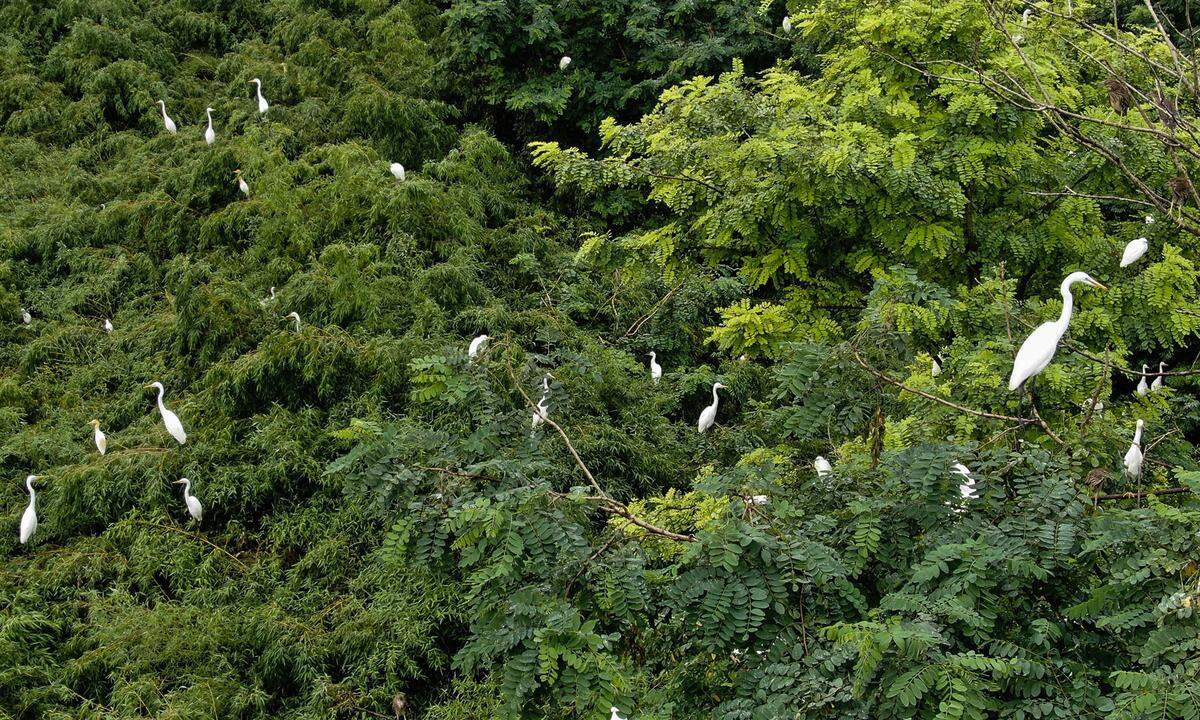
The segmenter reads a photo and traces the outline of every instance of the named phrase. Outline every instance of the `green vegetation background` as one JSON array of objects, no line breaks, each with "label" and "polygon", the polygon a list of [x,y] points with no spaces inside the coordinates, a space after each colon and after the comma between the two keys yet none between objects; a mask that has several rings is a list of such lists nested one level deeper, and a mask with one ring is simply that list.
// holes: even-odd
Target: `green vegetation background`
[{"label": "green vegetation background", "polygon": [[[1041,15],[1022,31],[1028,66],[997,27],[1018,26],[1022,5],[821,0],[787,7],[728,0],[543,3],[531,0],[9,0],[0,9],[0,713],[15,718],[605,718],[615,703],[628,718],[1194,718],[1200,713],[1199,506],[1190,492],[1099,504],[1090,495],[1168,486],[1198,490],[1196,385],[1187,375],[1140,399],[1119,367],[1188,367],[1199,349],[1198,245],[1182,211],[1147,226],[1141,206],[1036,192],[1137,196],[1139,189],[1081,139],[968,83],[926,75],[896,59],[935,58],[1044,80],[1078,112],[1114,118],[1095,57],[1114,50],[1078,26]],[[1032,325],[1058,314],[1057,283],[1072,269],[1088,270],[1113,290],[1078,293],[1070,340],[1103,361],[1066,351],[1037,381],[1043,426],[988,418],[903,392],[874,373],[979,412],[1027,419],[1028,401],[1003,389],[1015,347]],[[1192,162],[1115,123],[1087,130],[1160,188]],[[1152,58],[1169,58],[1140,5],[1120,6],[1121,29]],[[40,473],[39,531],[28,547],[16,541],[26,473]],[[182,448],[166,436],[145,383],[160,380],[190,436]],[[1127,481],[1119,468],[1137,417],[1147,420],[1148,473]],[[572,445],[550,427],[531,433],[529,405],[549,372],[551,413]],[[716,429],[699,436],[693,424],[717,380],[725,384]],[[976,471],[980,498],[962,510],[951,463]],[[186,475],[206,508],[203,524],[190,522],[174,480]],[[1144,234],[1152,249],[1136,267],[1117,269],[1121,247]],[[494,337],[481,359],[468,363],[465,344],[483,331]],[[818,480],[810,467],[818,452],[835,462],[834,476]],[[261,119],[252,100],[256,76],[273,106]],[[91,418],[109,434],[106,456],[91,446]],[[217,143],[203,143],[205,107],[213,107]],[[656,386],[645,368],[652,349],[666,370]],[[178,136],[163,131],[158,99],[180,126]],[[1150,71],[1127,62],[1133,82],[1152,83]],[[395,160],[409,169],[401,184],[386,169]],[[631,515],[682,539],[630,525]],[[1084,18],[1113,11],[1075,3]],[[1153,113],[1126,122],[1161,127]]]}]

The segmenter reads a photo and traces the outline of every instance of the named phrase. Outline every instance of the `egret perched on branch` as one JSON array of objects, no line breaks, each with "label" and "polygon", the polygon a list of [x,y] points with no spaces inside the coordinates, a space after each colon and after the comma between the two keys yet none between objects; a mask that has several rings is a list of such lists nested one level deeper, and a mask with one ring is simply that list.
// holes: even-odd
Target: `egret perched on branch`
[{"label": "egret perched on branch", "polygon": [[204,137],[207,144],[211,146],[215,141],[215,132],[213,126],[212,116],[211,114],[213,110],[210,106],[206,110],[206,115],[208,120],[208,124],[204,134]]},{"label": "egret perched on branch", "polygon": [[942,371],[941,365],[939,363],[938,358],[935,354],[931,359],[931,376],[936,377],[940,375]]},{"label": "egret perched on branch", "polygon": [[569,56],[564,55],[559,62],[559,67],[560,71],[565,69],[571,64],[572,60]]},{"label": "egret perched on branch", "polygon": [[100,454],[105,456],[107,447],[107,440],[106,436],[100,428],[100,424],[98,419],[94,419],[89,422],[89,424],[94,430],[94,442]]},{"label": "egret perched on branch", "polygon": [[1032,8],[1026,8],[1022,14],[1022,27],[1027,26],[1030,17],[1033,11]]},{"label": "egret perched on branch", "polygon": [[547,388],[543,394],[532,414],[532,429],[535,430],[545,422],[548,418],[548,398],[549,392]]},{"label": "egret perched on branch", "polygon": [[21,307],[21,315],[23,324],[31,324],[32,318],[30,314],[25,307]]},{"label": "egret perched on branch", "polygon": [[652,350],[649,354],[650,360],[649,366],[652,380],[653,383],[657,384],[661,378],[662,374],[662,368],[656,359],[656,352]]},{"label": "egret perched on branch", "polygon": [[165,108],[165,103],[161,98],[158,102],[161,108],[161,112],[164,126],[168,133],[173,135],[177,134],[177,127],[174,121],[169,117]]},{"label": "egret perched on branch", "polygon": [[1085,272],[1073,272],[1061,282],[1060,290],[1063,300],[1063,307],[1058,320],[1044,323],[1034,330],[1021,346],[1016,355],[1009,383],[1010,391],[1019,389],[1026,381],[1035,376],[1047,367],[1055,355],[1058,344],[1068,327],[1073,311],[1073,296],[1069,287],[1079,281],[1104,290],[1108,289]]},{"label": "egret perched on branch", "polygon": [[468,355],[470,359],[474,359],[478,355],[481,350],[483,345],[491,338],[487,335],[483,334],[474,338],[471,342],[468,349]]},{"label": "egret perched on branch", "polygon": [[1141,237],[1129,242],[1124,249],[1119,267],[1127,267],[1142,257],[1148,249],[1148,241],[1146,237]]},{"label": "egret perched on branch", "polygon": [[294,311],[285,316],[285,319],[293,319],[295,324],[295,329],[298,334],[301,328],[301,321],[300,317],[297,312]]},{"label": "egret perched on branch", "polygon": [[1139,419],[1136,423],[1135,435],[1132,443],[1124,458],[1125,475],[1132,480],[1136,480],[1142,475],[1143,453],[1141,447],[1141,437],[1144,424],[1143,420]]},{"label": "egret perched on branch", "polygon": [[165,390],[161,382],[155,382],[145,386],[147,388],[156,388],[158,392],[157,403],[159,411],[165,426],[170,435],[180,444],[184,444],[187,437],[182,424],[178,416],[172,411],[166,407],[163,401]]},{"label": "egret perched on branch", "polygon": [[260,78],[254,78],[248,82],[256,85],[256,93],[259,115],[265,115],[269,109],[269,105],[262,93],[262,84]]},{"label": "egret perched on branch", "polygon": [[1163,372],[1165,364],[1166,363],[1160,362],[1159,367],[1159,373],[1152,382],[1150,387],[1151,391],[1159,390],[1163,385]]},{"label": "egret perched on branch", "polygon": [[698,431],[703,434],[714,424],[719,404],[718,389],[724,389],[727,387],[718,382],[713,385],[712,390],[713,402],[702,411],[698,419]]},{"label": "egret perched on branch", "polygon": [[40,476],[32,475],[28,475],[26,479],[26,484],[30,497],[29,503],[24,512],[20,524],[19,539],[21,544],[25,544],[31,539],[37,528],[38,524],[35,505],[36,495],[33,486],[33,481],[38,480]]},{"label": "egret perched on branch", "polygon": [[264,307],[274,301],[276,297],[276,289],[273,285],[269,289],[269,295],[259,301],[260,306]]},{"label": "egret perched on branch", "polygon": [[190,487],[191,481],[185,477],[173,482],[173,484],[184,484],[183,495],[188,511],[192,518],[198,522],[202,520],[203,507],[200,501],[195,496],[190,494]]},{"label": "egret perched on branch", "polygon": [[814,461],[813,465],[819,478],[831,474],[833,469],[830,463],[822,456],[817,456]]},{"label": "egret perched on branch", "polygon": [[113,325],[110,319],[105,318],[103,325],[103,327],[106,333],[112,333],[114,329]]},{"label": "egret perched on branch", "polygon": [[239,169],[235,169],[234,174],[235,178],[235,182],[241,192],[247,197],[249,198],[250,190],[242,175],[242,171]]},{"label": "egret perched on branch", "polygon": [[793,30],[793,25],[790,16],[784,16],[782,23],[782,28],[785,33],[789,33]]},{"label": "egret perched on branch", "polygon": [[397,181],[404,181],[406,178],[406,172],[404,166],[400,163],[394,162],[390,164],[389,169]]},{"label": "egret perched on branch", "polygon": [[1145,396],[1149,391],[1149,386],[1148,386],[1145,374],[1148,368],[1148,364],[1143,364],[1142,369],[1142,375],[1136,388],[1136,393],[1138,397]]},{"label": "egret perched on branch", "polygon": [[610,708],[611,715],[610,716],[610,720],[627,720],[618,715],[618,708],[612,705]]}]

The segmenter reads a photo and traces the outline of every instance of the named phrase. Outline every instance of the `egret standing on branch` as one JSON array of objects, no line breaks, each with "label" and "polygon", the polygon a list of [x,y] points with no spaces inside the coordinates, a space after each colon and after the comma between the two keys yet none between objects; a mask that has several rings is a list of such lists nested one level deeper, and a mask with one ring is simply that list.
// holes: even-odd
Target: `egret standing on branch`
[{"label": "egret standing on branch", "polygon": [[263,298],[259,302],[260,306],[266,306],[275,300],[276,296],[276,289],[273,285],[269,289],[268,297]]},{"label": "egret standing on branch", "polygon": [[249,198],[250,190],[242,175],[242,171],[239,169],[235,169],[234,174],[235,178],[235,182],[241,192],[247,197]]},{"label": "egret standing on branch", "polygon": [[298,334],[301,328],[301,319],[297,312],[293,311],[288,314],[284,319],[293,319],[295,324],[295,329]]},{"label": "egret standing on branch", "polygon": [[1141,437],[1144,424],[1143,420],[1139,419],[1136,423],[1135,435],[1132,443],[1124,458],[1125,475],[1132,480],[1136,480],[1141,477],[1143,461],[1143,453],[1141,449]]},{"label": "egret standing on branch", "polygon": [[204,135],[206,143],[211,146],[215,141],[215,132],[213,126],[212,116],[211,114],[213,110],[210,106],[206,110],[206,114],[208,122]]},{"label": "egret standing on branch", "polygon": [[1159,367],[1159,373],[1152,382],[1150,387],[1151,391],[1158,391],[1163,385],[1163,374],[1165,363],[1160,362]]},{"label": "egret standing on branch", "polygon": [[174,482],[174,484],[184,484],[183,494],[188,511],[191,516],[196,522],[200,522],[202,519],[203,508],[201,503],[195,496],[190,494],[190,480],[185,477]]},{"label": "egret standing on branch", "polygon": [[814,461],[813,466],[819,478],[831,474],[833,469],[830,463],[822,456],[817,456]]},{"label": "egret standing on branch", "polygon": [[106,318],[103,323],[103,327],[106,333],[112,333],[114,329],[110,319]]},{"label": "egret standing on branch", "polygon": [[784,16],[782,23],[782,28],[785,33],[789,33],[793,30],[793,25],[790,16]]},{"label": "egret standing on branch", "polygon": [[406,172],[404,166],[397,162],[390,163],[389,169],[397,181],[403,182],[406,178]]},{"label": "egret standing on branch", "polygon": [[627,719],[622,717],[618,715],[618,708],[614,706],[610,706],[610,720],[625,720]]},{"label": "egret standing on branch", "polygon": [[1145,374],[1148,368],[1148,364],[1142,364],[1142,375],[1136,388],[1136,395],[1140,397],[1145,395],[1149,392],[1149,388]]},{"label": "egret standing on branch", "polygon": [[89,425],[94,429],[94,442],[100,454],[105,456],[107,447],[107,441],[106,436],[100,428],[100,424],[98,419],[94,419],[89,422]]},{"label": "egret standing on branch", "polygon": [[713,402],[702,411],[698,419],[698,431],[703,434],[714,424],[719,404],[718,389],[724,389],[726,386],[718,382],[713,385],[712,390]]},{"label": "egret standing on branch", "polygon": [[572,60],[569,56],[564,55],[559,62],[559,67],[560,71],[565,70],[571,64]]},{"label": "egret standing on branch", "polygon": [[661,378],[662,374],[662,370],[661,366],[656,359],[656,352],[652,350],[649,354],[650,360],[649,366],[653,384],[657,384]]},{"label": "egret standing on branch", "polygon": [[545,422],[548,417],[548,402],[549,390],[545,389],[543,394],[532,414],[532,429],[535,430]]},{"label": "egret standing on branch", "polygon": [[168,133],[173,135],[177,134],[177,127],[175,123],[168,115],[165,108],[165,103],[161,98],[158,102],[161,108],[161,112],[164,126]]},{"label": "egret standing on branch", "polygon": [[269,105],[262,93],[262,84],[260,78],[253,78],[249,83],[256,84],[256,95],[259,115],[265,115],[269,109]]},{"label": "egret standing on branch", "polygon": [[178,416],[172,411],[166,407],[163,401],[165,390],[161,382],[155,382],[145,386],[147,388],[156,388],[158,392],[157,399],[158,408],[164,424],[170,435],[180,444],[185,444],[187,437],[182,424]]},{"label": "egret standing on branch", "polygon": [[1120,264],[1120,267],[1126,267],[1132,264],[1142,257],[1146,252],[1148,248],[1148,240],[1144,236],[1131,241],[1124,248]]},{"label": "egret standing on branch", "polygon": [[936,355],[931,358],[931,376],[934,377],[940,376],[942,369],[937,357]]},{"label": "egret standing on branch", "polygon": [[22,323],[27,325],[31,323],[32,319],[31,315],[26,308],[22,307],[21,312]]},{"label": "egret standing on branch", "polygon": [[29,503],[24,512],[20,524],[19,539],[21,544],[25,544],[31,539],[37,528],[38,524],[35,506],[36,494],[33,487],[33,481],[39,479],[40,476],[32,475],[28,475],[26,479],[26,486],[28,490],[30,498]]},{"label": "egret standing on branch", "polygon": [[487,334],[483,334],[474,338],[471,342],[468,349],[468,355],[470,359],[474,359],[479,353],[482,347],[490,338]]},{"label": "egret standing on branch", "polygon": [[1061,282],[1060,290],[1063,300],[1063,307],[1058,320],[1044,323],[1034,330],[1021,346],[1016,355],[1009,383],[1010,392],[1016,390],[1047,367],[1055,355],[1058,344],[1067,330],[1073,311],[1073,297],[1070,287],[1079,281],[1104,290],[1108,289],[1085,272],[1073,272]]}]

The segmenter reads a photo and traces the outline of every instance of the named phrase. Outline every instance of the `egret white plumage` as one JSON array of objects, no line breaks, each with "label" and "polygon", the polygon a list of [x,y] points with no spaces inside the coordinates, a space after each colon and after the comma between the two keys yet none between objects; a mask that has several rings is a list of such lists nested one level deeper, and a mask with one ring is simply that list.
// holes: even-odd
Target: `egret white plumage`
[{"label": "egret white plumage", "polygon": [[26,484],[30,497],[29,503],[24,512],[21,519],[19,534],[19,539],[21,544],[26,544],[32,537],[36,531],[38,524],[35,505],[36,499],[36,495],[33,485],[33,481],[39,479],[39,476],[33,475],[28,475],[26,479]]},{"label": "egret white plumage", "polygon": [[661,378],[662,374],[662,368],[656,359],[656,352],[652,350],[649,354],[650,360],[649,366],[652,380],[653,383],[657,384]]},{"label": "egret white plumage", "polygon": [[184,484],[183,495],[189,514],[195,521],[199,522],[202,520],[203,508],[202,504],[194,495],[190,494],[191,481],[185,477],[173,482],[173,484]]},{"label": "egret white plumage", "polygon": [[955,463],[952,467],[952,472],[958,474],[964,478],[964,482],[959,486],[960,497],[964,500],[973,499],[977,499],[975,487],[976,481],[967,467],[961,463]]},{"label": "egret white plumage", "polygon": [[481,334],[473,339],[470,344],[468,350],[468,355],[470,359],[474,359],[478,355],[482,348],[482,346],[491,338],[486,334]]},{"label": "egret white plumage", "polygon": [[242,175],[242,171],[239,169],[235,169],[234,174],[235,178],[235,182],[241,192],[247,197],[249,197],[250,191],[249,187]]},{"label": "egret white plumage", "polygon": [[569,66],[572,60],[569,56],[563,56],[559,62],[559,70],[565,70]]},{"label": "egret white plumage", "polygon": [[818,477],[823,477],[831,473],[833,469],[831,464],[822,456],[817,456],[814,461],[813,465]]},{"label": "egret white plumage", "polygon": [[1143,420],[1139,419],[1136,423],[1135,435],[1131,445],[1124,457],[1123,462],[1126,476],[1132,480],[1138,479],[1141,475],[1144,456],[1141,447],[1141,437],[1144,424]]},{"label": "egret white plumage", "polygon": [[262,93],[262,84],[260,78],[253,78],[250,83],[256,84],[256,95],[259,115],[266,114],[269,108],[269,105]]},{"label": "egret white plumage", "polygon": [[548,419],[548,390],[544,390],[543,394],[532,414],[532,429],[536,430],[540,426]]},{"label": "egret white plumage", "polygon": [[790,16],[784,16],[782,23],[782,28],[784,32],[790,33],[793,29],[793,25]]},{"label": "egret white plumage", "polygon": [[284,319],[293,319],[295,324],[295,328],[296,332],[300,332],[301,328],[301,319],[297,312],[293,311],[286,315]]},{"label": "egret white plumage", "polygon": [[752,504],[757,505],[765,505],[769,503],[769,497],[766,495],[752,495],[751,500]]},{"label": "egret white plumage", "polygon": [[1143,364],[1142,369],[1142,375],[1136,388],[1136,392],[1137,396],[1145,396],[1149,391],[1149,386],[1147,382],[1145,374],[1148,368],[1148,364]]},{"label": "egret white plumage", "polygon": [[1103,402],[1097,399],[1095,400],[1088,398],[1080,406],[1086,411],[1090,409],[1095,413],[1099,413],[1103,411],[1105,406],[1104,406]]},{"label": "egret white plumage", "polygon": [[724,389],[726,386],[718,382],[713,385],[712,390],[713,402],[702,411],[698,419],[698,429],[700,433],[704,433],[714,424],[719,404],[718,389]]},{"label": "egret white plumage", "polygon": [[1032,13],[1032,8],[1026,8],[1022,14],[1022,26],[1027,26],[1030,17]]},{"label": "egret white plumage", "polygon": [[1155,219],[1153,215],[1147,214],[1144,219],[1145,224],[1149,225],[1155,223]]},{"label": "egret white plumage", "polygon": [[609,708],[611,713],[610,720],[627,720],[618,715],[618,707],[613,706]]},{"label": "egret white plumage", "polygon": [[31,315],[26,308],[22,307],[21,310],[21,315],[23,324],[31,324],[32,319]]},{"label": "egret white plumage", "polygon": [[1060,290],[1063,300],[1063,306],[1060,316],[1057,320],[1044,323],[1034,330],[1022,344],[1016,355],[1009,383],[1009,391],[1016,390],[1047,367],[1055,355],[1058,344],[1066,331],[1073,313],[1073,296],[1070,289],[1073,284],[1080,282],[1102,289],[1108,289],[1085,272],[1074,272],[1067,276],[1060,285]]},{"label": "egret white plumage", "polygon": [[94,429],[94,442],[100,454],[102,455],[106,454],[107,446],[107,439],[105,434],[100,428],[100,424],[98,419],[94,419],[89,422],[89,425]]},{"label": "egret white plumage", "polygon": [[406,178],[406,172],[404,166],[397,162],[390,163],[389,169],[397,181],[404,181]]},{"label": "egret white plumage", "polygon": [[931,376],[936,377],[940,375],[942,371],[941,365],[939,364],[937,356],[933,356],[931,359]]},{"label": "egret white plumage", "polygon": [[1148,248],[1148,239],[1143,237],[1130,241],[1124,249],[1119,267],[1127,267],[1142,257],[1146,252]]},{"label": "egret white plumage", "polygon": [[1163,385],[1163,374],[1165,363],[1160,362],[1159,367],[1159,373],[1152,382],[1150,387],[1151,391],[1159,390]]},{"label": "egret white plumage", "polygon": [[272,302],[276,299],[276,290],[275,286],[270,286],[268,297],[263,298],[259,302],[260,306],[264,307]]},{"label": "egret white plumage", "polygon": [[212,116],[211,114],[213,110],[210,106],[206,110],[206,114],[208,122],[204,135],[206,143],[211,146],[215,141],[215,132],[213,126]]},{"label": "egret white plumage", "polygon": [[148,388],[156,388],[158,392],[157,399],[157,405],[165,427],[171,436],[180,444],[184,444],[187,437],[182,424],[178,416],[172,411],[166,407],[163,401],[165,390],[161,382],[157,381],[145,386]]},{"label": "egret white plumage", "polygon": [[161,98],[158,102],[161,108],[161,112],[164,126],[167,132],[173,135],[177,134],[177,127],[174,121],[169,116],[165,108],[165,103]]},{"label": "egret white plumage", "polygon": [[103,325],[104,330],[108,333],[112,333],[114,329],[113,325],[110,319],[105,318]]}]

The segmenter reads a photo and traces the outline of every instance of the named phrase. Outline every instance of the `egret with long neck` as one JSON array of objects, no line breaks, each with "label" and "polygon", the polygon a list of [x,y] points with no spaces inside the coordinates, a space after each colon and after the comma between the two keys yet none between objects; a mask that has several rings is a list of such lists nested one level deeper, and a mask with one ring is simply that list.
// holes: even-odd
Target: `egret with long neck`
[{"label": "egret with long neck", "polygon": [[262,93],[262,81],[258,78],[254,78],[249,82],[256,85],[256,96],[258,107],[258,111],[261,115],[265,115],[269,109],[269,105]]},{"label": "egret with long neck", "polygon": [[1143,452],[1141,448],[1141,439],[1144,421],[1140,419],[1136,422],[1135,436],[1132,443],[1124,458],[1124,466],[1127,477],[1132,480],[1136,480],[1141,476],[1143,461]]},{"label": "egret with long neck", "polygon": [[30,498],[29,503],[24,512],[20,524],[19,539],[21,544],[25,544],[31,539],[37,528],[38,524],[35,505],[36,499],[36,494],[32,483],[40,477],[32,474],[26,477],[26,485]]},{"label": "egret with long neck", "polygon": [[165,392],[164,386],[159,382],[155,382],[145,387],[150,388],[156,388],[158,392],[157,399],[157,405],[165,427],[169,433],[180,445],[186,443],[187,436],[179,417],[172,411],[165,406],[163,399]]},{"label": "egret with long neck", "polygon": [[169,116],[165,108],[165,103],[161,98],[158,102],[161,108],[161,112],[164,126],[168,133],[173,135],[177,134],[177,127],[174,121]]},{"label": "egret with long neck", "polygon": [[208,122],[204,135],[206,143],[211,146],[215,141],[215,133],[213,125],[212,115],[211,114],[213,110],[210,106],[206,110],[206,115]]},{"label": "egret with long neck", "polygon": [[714,425],[719,403],[718,389],[724,389],[726,386],[718,382],[713,385],[712,390],[713,402],[702,411],[698,420],[698,432],[704,433]]},{"label": "egret with long neck", "polygon": [[1071,290],[1072,285],[1080,282],[1102,289],[1108,289],[1085,272],[1073,272],[1064,279],[1060,287],[1063,303],[1061,314],[1057,320],[1044,323],[1034,330],[1021,346],[1016,355],[1009,383],[1009,390],[1016,390],[1047,367],[1055,355],[1059,343],[1068,328],[1073,312],[1073,296]]}]

